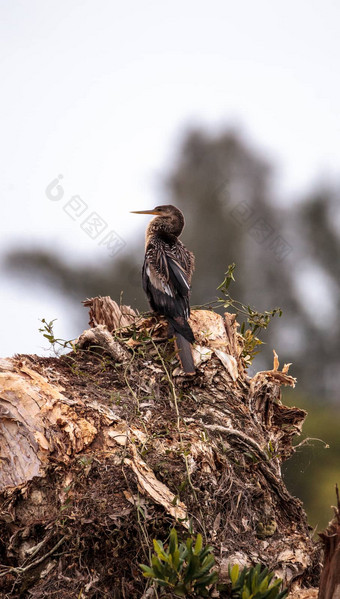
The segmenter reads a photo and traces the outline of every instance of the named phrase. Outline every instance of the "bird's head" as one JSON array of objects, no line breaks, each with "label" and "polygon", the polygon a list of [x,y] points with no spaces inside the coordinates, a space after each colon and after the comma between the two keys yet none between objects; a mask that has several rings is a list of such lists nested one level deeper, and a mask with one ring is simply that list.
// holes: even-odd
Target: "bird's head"
[{"label": "bird's head", "polygon": [[162,232],[178,236],[181,234],[184,226],[184,217],[181,211],[173,205],[161,205],[163,206],[158,206],[151,210],[132,211],[132,213],[139,214],[145,214],[154,215],[155,217],[150,224],[149,227],[155,233]]}]

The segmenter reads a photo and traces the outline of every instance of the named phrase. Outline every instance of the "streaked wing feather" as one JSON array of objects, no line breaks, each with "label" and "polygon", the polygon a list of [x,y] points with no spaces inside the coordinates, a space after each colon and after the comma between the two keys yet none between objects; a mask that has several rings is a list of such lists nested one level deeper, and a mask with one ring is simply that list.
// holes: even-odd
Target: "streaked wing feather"
[{"label": "streaked wing feather", "polygon": [[187,274],[181,265],[171,257],[168,257],[167,259],[169,270],[169,277],[175,288],[180,293],[184,296],[189,293],[190,289],[190,285],[188,282],[188,278]]},{"label": "streaked wing feather", "polygon": [[185,258],[185,249],[179,241],[174,248],[162,243],[154,244],[150,244],[146,252],[143,270],[143,287],[147,294],[151,306],[154,310],[169,316],[183,316],[188,319],[189,313],[189,297],[190,285],[188,279],[188,275],[183,264],[183,254]]}]

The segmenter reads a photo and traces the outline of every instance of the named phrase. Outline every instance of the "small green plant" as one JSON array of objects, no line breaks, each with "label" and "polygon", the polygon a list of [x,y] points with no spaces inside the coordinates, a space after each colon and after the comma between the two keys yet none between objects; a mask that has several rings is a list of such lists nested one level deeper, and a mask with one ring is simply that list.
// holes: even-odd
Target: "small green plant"
[{"label": "small green plant", "polygon": [[[54,323],[57,319],[54,319],[49,322],[43,317],[40,321],[43,325],[43,327],[39,328],[39,332],[41,332],[44,338],[45,338],[49,341],[55,352],[57,354],[59,350],[67,348],[74,350],[75,346],[72,339],[67,341],[63,339],[55,337],[54,330]],[[60,347],[57,349],[56,349],[58,345]]]},{"label": "small green plant", "polygon": [[282,580],[278,579],[271,584],[274,574],[260,564],[250,568],[245,567],[240,573],[239,567],[236,563],[233,567],[229,565],[228,569],[231,582],[231,593],[230,597],[233,599],[283,599],[288,593],[288,588],[280,591]]},{"label": "small green plant", "polygon": [[246,305],[232,298],[229,293],[228,289],[232,281],[235,281],[234,275],[235,263],[229,265],[224,280],[217,289],[222,293],[224,297],[218,298],[218,302],[225,308],[233,308],[239,314],[241,314],[247,318],[242,323],[240,331],[244,339],[244,347],[242,355],[250,365],[255,356],[258,352],[257,347],[264,343],[255,335],[259,330],[266,329],[272,319],[277,315],[281,318],[282,312],[281,308],[275,308],[270,311],[259,312],[254,308],[249,305]]},{"label": "small green plant", "polygon": [[165,549],[161,541],[153,539],[153,543],[155,552],[151,558],[151,566],[140,565],[144,576],[151,579],[162,587],[166,587],[172,590],[174,594],[180,597],[194,596],[209,597],[209,586],[216,582],[218,577],[217,572],[211,570],[215,562],[212,552],[212,548],[208,545],[203,548],[202,535],[198,534],[196,540],[191,536],[186,541],[179,544],[176,530],[172,529],[170,533],[169,544]]}]

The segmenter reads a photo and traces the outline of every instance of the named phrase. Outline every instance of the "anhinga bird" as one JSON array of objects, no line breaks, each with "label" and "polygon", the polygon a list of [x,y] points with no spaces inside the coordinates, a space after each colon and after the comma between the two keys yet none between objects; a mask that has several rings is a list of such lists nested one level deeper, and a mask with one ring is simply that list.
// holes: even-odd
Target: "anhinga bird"
[{"label": "anhinga bird", "polygon": [[191,347],[195,337],[188,322],[190,312],[189,299],[191,278],[194,270],[194,256],[182,243],[178,238],[183,230],[185,222],[182,212],[172,205],[157,206],[154,210],[133,211],[138,214],[150,214],[156,217],[149,223],[146,232],[145,256],[142,273],[143,287],[151,307],[154,312],[165,316],[169,324],[169,336],[174,336],[183,370],[188,374],[194,374],[195,370]]}]

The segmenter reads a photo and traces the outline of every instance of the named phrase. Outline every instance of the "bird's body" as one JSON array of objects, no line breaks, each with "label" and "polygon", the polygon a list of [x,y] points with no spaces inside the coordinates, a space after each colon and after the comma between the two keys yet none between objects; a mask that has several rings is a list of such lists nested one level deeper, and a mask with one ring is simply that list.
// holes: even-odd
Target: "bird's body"
[{"label": "bird's body", "polygon": [[191,345],[194,341],[194,336],[188,321],[190,313],[189,299],[191,279],[194,268],[194,256],[183,244],[178,238],[184,228],[184,217],[180,210],[170,205],[157,207],[152,211],[146,211],[140,212],[156,215],[147,228],[146,235],[145,257],[142,274],[143,287],[153,311],[166,317],[169,323],[169,335],[175,337],[176,343],[183,369],[188,375],[195,372],[194,364],[192,356]]}]

